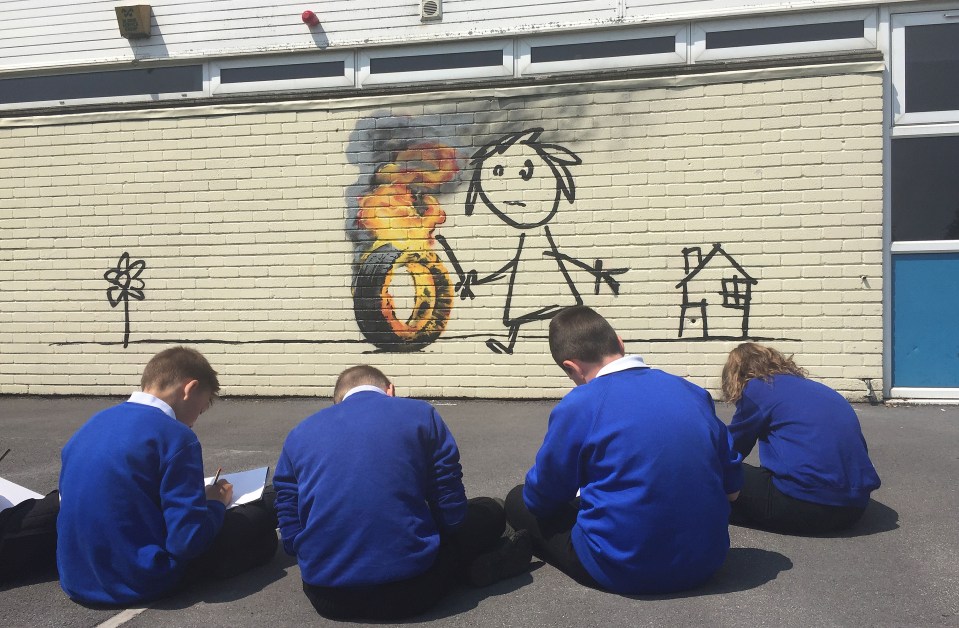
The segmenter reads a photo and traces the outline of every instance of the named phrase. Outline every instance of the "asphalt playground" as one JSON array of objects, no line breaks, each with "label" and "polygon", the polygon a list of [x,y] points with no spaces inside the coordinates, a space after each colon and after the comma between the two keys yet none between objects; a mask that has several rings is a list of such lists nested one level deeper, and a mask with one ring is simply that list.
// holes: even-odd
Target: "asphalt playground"
[{"label": "asphalt playground", "polygon": [[[702,589],[669,596],[621,596],[583,588],[535,558],[530,572],[484,589],[459,588],[430,613],[404,624],[464,627],[707,626],[959,626],[959,407],[952,405],[890,406],[855,406],[882,482],[858,527],[843,535],[824,537],[791,537],[731,526],[731,549],[723,569]],[[0,589],[0,625],[13,628],[123,626],[232,627],[344,625],[319,618],[301,592],[298,566],[280,550],[270,564],[231,580],[210,583],[138,609],[92,609],[73,603],[60,590],[55,574]],[[504,496],[525,474],[542,439],[552,402],[433,400],[460,445],[468,496]],[[60,447],[91,414],[116,402],[117,398],[0,397],[0,450],[13,449],[0,464],[0,476],[44,494],[57,486]],[[301,419],[331,402],[327,399],[227,399],[219,401],[196,425],[208,474],[275,464],[285,434]],[[719,404],[719,415],[728,422],[733,408]]]}]

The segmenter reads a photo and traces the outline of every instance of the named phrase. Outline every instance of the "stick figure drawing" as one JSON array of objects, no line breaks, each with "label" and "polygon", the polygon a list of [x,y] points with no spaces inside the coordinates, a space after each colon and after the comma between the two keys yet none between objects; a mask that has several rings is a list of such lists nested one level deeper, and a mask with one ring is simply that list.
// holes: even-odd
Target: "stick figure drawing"
[{"label": "stick figure drawing", "polygon": [[[504,222],[518,231],[514,256],[494,273],[479,278],[475,270],[464,271],[444,237],[437,235],[459,279],[454,288],[462,300],[475,298],[472,287],[508,278],[509,283],[502,320],[508,331],[506,343],[492,338],[485,343],[493,353],[511,354],[517,340],[519,328],[528,322],[550,318],[566,306],[583,304],[583,300],[570,274],[570,266],[589,272],[593,276],[595,294],[599,294],[601,284],[605,283],[616,296],[620,290],[616,276],[626,272],[627,268],[604,269],[602,259],[590,264],[560,252],[548,226],[564,197],[571,205],[575,199],[575,185],[569,167],[583,163],[580,158],[564,147],[540,142],[541,128],[534,128],[503,136],[485,145],[473,155],[470,164],[473,170],[465,206],[466,216],[472,215],[478,201]],[[517,281],[518,275],[537,285],[556,283],[558,288],[552,297],[545,298],[541,295],[516,298],[523,284]],[[554,283],[544,271],[543,259],[555,261],[548,268],[560,274]]]}]

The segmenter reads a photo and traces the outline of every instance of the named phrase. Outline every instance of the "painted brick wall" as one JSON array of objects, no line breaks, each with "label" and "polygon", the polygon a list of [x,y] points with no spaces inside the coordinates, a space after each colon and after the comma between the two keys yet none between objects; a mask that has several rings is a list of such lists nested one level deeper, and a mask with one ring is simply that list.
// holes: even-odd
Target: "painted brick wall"
[{"label": "painted brick wall", "polygon": [[[0,122],[0,393],[122,394],[136,387],[142,364],[155,352],[178,341],[198,346],[220,372],[226,395],[329,395],[337,372],[354,363],[376,364],[396,380],[401,393],[435,397],[557,398],[571,385],[548,356],[545,319],[520,325],[513,354],[495,353],[486,344],[492,338],[508,344],[504,315],[515,318],[548,306],[575,303],[574,290],[613,321],[631,353],[716,391],[725,354],[746,333],[793,354],[811,373],[856,400],[866,396],[865,378],[881,391],[882,291],[881,77],[877,67],[859,65],[749,73],[325,101],[93,114]],[[363,274],[365,301],[357,309],[352,287],[372,248],[388,243],[417,268],[458,284],[457,270],[430,228],[452,248],[462,271],[488,277],[515,259],[521,235],[525,244],[511,289],[507,279],[472,285],[473,300],[453,296],[445,327],[425,315],[418,325],[433,334],[418,352],[379,350],[369,339],[387,337],[404,323],[414,306],[412,275],[400,267],[389,288],[401,320],[392,327],[382,313],[375,276]],[[389,215],[388,226],[414,225],[388,233],[357,227],[358,214],[366,227]],[[551,256],[545,227],[566,264],[569,282]],[[507,223],[546,220],[545,225],[521,229]],[[698,306],[682,307],[706,299],[707,331]],[[488,159],[470,160],[485,146],[493,153]]]}]

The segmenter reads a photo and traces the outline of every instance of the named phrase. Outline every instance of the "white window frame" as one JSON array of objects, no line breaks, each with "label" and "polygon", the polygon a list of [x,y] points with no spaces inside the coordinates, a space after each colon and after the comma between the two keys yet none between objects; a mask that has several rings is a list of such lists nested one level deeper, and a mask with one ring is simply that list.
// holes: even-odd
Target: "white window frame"
[{"label": "white window frame", "polygon": [[[67,107],[89,104],[106,103],[127,103],[150,102],[179,100],[191,98],[201,98],[210,94],[210,72],[208,63],[198,60],[191,62],[187,61],[177,64],[150,65],[144,64],[137,67],[125,66],[92,66],[79,69],[76,74],[118,71],[134,69],[145,69],[155,67],[201,66],[202,75],[202,86],[200,91],[180,92],[171,92],[156,94],[145,93],[122,96],[114,96],[82,98],[74,98],[62,100],[29,101],[10,103],[0,103],[0,111],[20,109]],[[67,72],[58,71],[43,73],[49,75],[56,75],[67,74]],[[16,78],[17,74],[4,74],[1,78]],[[30,74],[31,78],[42,74]]]},{"label": "white window frame", "polygon": [[893,387],[890,392],[890,396],[898,399],[915,400],[946,400],[950,400],[959,399],[959,388],[925,388],[903,387]]},{"label": "white window frame", "polygon": [[[869,8],[817,13],[807,13],[792,15],[780,15],[694,23],[691,32],[691,42],[690,63],[748,58],[821,53],[877,48],[878,9]],[[785,43],[760,46],[746,46],[712,49],[706,49],[706,33],[751,29],[756,29],[859,20],[864,21],[863,37]]]},{"label": "white window frame", "polygon": [[953,23],[959,23],[959,8],[950,10],[946,9],[919,13],[893,13],[890,20],[891,42],[891,69],[893,124],[927,124],[947,122],[959,122],[959,110],[952,110],[906,113],[905,90],[905,29],[910,26]]},{"label": "white window frame", "polygon": [[[959,252],[959,240],[889,241],[889,250],[891,255],[900,254],[939,252]],[[959,123],[922,126],[900,126],[892,128],[891,138],[917,137],[924,136],[959,136]],[[892,209],[890,204],[886,220],[891,221]],[[889,178],[891,183],[891,170],[887,170]],[[891,203],[891,194],[887,194],[889,203]],[[888,149],[891,157],[891,140]],[[891,169],[891,162],[887,167]]]},{"label": "white window frame", "polygon": [[[511,77],[514,73],[514,47],[512,38],[502,40],[487,40],[444,45],[439,44],[367,49],[360,51],[357,63],[357,87],[377,85],[422,83],[463,79],[505,77]],[[371,59],[378,58],[465,53],[497,49],[502,51],[502,63],[497,66],[489,66],[405,72],[370,74]]]},{"label": "white window frame", "polygon": [[[570,72],[677,64],[685,64],[687,60],[688,40],[688,27],[684,24],[604,32],[597,32],[522,38],[518,40],[517,76],[566,73]],[[675,36],[674,52],[575,60],[533,63],[531,59],[532,48],[542,46],[569,45],[618,41],[633,39],[652,38],[666,36]]]},{"label": "white window frame", "polygon": [[[269,56],[239,59],[211,60],[210,65],[210,95],[279,91],[289,91],[328,88],[333,87],[353,87],[355,83],[355,51],[347,51],[338,53],[326,53],[318,55],[295,55]],[[336,77],[320,77],[262,81],[220,83],[221,70],[226,69],[330,62],[342,61],[344,65],[344,75]]]}]

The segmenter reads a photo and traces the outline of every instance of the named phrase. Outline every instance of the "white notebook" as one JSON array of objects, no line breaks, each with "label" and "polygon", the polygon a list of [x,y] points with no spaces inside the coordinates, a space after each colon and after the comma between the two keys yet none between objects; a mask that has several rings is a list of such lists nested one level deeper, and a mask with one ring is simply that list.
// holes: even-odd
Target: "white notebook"
[{"label": "white notebook", "polygon": [[[231,503],[226,507],[231,508],[239,505],[254,501],[262,497],[269,471],[269,466],[245,471],[230,473],[221,473],[218,479],[225,479],[233,485],[233,497]],[[214,476],[205,477],[205,485],[211,484]]]},{"label": "white notebook", "polygon": [[2,478],[0,478],[0,511],[1,511],[16,505],[28,499],[42,499],[44,496],[31,490]]}]

